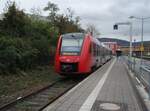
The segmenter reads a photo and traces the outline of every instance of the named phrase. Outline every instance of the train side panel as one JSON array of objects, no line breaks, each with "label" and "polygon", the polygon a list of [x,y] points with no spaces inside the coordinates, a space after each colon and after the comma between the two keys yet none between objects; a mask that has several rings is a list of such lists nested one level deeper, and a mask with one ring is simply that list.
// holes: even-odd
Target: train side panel
[{"label": "train side panel", "polygon": [[91,71],[91,66],[92,60],[91,51],[90,47],[91,49],[91,37],[90,36],[86,36],[84,40],[83,46],[82,47],[82,51],[80,57],[79,68],[79,72],[83,73],[87,73]]},{"label": "train side panel", "polygon": [[56,51],[55,58],[55,71],[58,73],[60,73],[60,50],[62,37],[60,36],[58,40]]}]

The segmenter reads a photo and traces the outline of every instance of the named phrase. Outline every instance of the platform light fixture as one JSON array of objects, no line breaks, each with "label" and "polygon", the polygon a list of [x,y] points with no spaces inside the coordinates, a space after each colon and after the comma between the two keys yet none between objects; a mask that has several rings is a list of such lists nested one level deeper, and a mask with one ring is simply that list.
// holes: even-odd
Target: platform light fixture
[{"label": "platform light fixture", "polygon": [[116,23],[113,27],[114,30],[118,30],[118,25]]},{"label": "platform light fixture", "polygon": [[130,27],[128,28],[130,28],[129,32],[130,38],[130,54],[129,52],[130,56],[130,60],[131,60],[132,54],[132,23],[130,22],[117,22],[119,23],[115,23],[114,27],[113,25],[114,30],[118,30],[118,26],[121,25],[129,25]]}]

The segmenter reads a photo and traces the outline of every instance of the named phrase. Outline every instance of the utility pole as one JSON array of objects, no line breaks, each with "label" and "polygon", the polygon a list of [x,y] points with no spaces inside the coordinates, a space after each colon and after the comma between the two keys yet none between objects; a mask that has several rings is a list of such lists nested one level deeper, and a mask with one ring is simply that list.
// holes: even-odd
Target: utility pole
[{"label": "utility pole", "polygon": [[[136,19],[141,20],[141,44],[140,49],[141,53],[140,60],[141,58],[140,62],[141,60],[140,65],[141,68],[143,64],[143,53],[144,49],[143,36],[143,30],[144,26],[143,28],[144,24],[144,20],[149,19],[150,19],[150,17],[140,17],[142,18],[139,17],[131,16],[128,18],[133,19],[133,18]],[[142,69],[141,72],[142,74]]]}]

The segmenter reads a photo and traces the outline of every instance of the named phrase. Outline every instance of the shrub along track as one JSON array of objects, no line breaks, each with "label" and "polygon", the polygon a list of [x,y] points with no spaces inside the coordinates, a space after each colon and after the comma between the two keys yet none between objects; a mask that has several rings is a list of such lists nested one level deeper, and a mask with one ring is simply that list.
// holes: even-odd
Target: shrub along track
[{"label": "shrub along track", "polygon": [[48,86],[41,89],[33,93],[21,98],[18,98],[18,99],[11,102],[1,107],[0,106],[0,111],[39,111],[46,107],[46,106],[54,101],[65,93],[73,87],[78,83],[83,80],[83,77],[79,78],[74,78],[76,79],[70,78],[63,78],[61,79],[56,81]]}]

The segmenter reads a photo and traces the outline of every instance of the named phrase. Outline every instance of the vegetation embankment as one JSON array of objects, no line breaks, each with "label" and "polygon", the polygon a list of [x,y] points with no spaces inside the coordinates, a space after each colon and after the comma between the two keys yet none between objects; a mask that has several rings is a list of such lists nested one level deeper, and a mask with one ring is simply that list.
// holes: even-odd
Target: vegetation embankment
[{"label": "vegetation embankment", "polygon": [[15,3],[15,2],[11,3],[10,3],[6,6],[8,6],[7,11],[4,12],[4,17],[0,22],[0,74],[12,73],[17,72],[20,70],[24,70],[32,68],[41,65],[45,65],[49,64],[50,60],[54,60],[51,58],[54,53],[59,33],[60,34],[66,33],[69,32],[78,32],[83,30],[80,27],[79,21],[79,17],[73,17],[73,13],[70,8],[69,10],[68,8],[69,15],[60,14],[56,14],[59,9],[56,4],[49,2],[45,8],[44,9],[44,10],[49,12],[49,15],[46,17],[41,16],[39,12],[38,13],[36,9],[31,9],[34,10],[32,14],[27,14],[22,10],[18,9]]},{"label": "vegetation embankment", "polygon": [[[18,8],[15,2],[9,2],[6,6],[3,14],[4,18],[0,20],[0,87],[1,85],[0,97],[4,98],[9,95],[25,89],[29,89],[39,85],[44,85],[48,83],[53,80],[54,76],[59,77],[54,75],[53,66],[49,64],[54,62],[54,56],[57,40],[59,35],[64,33],[73,32],[81,32],[84,30],[80,26],[79,21],[80,23],[80,18],[74,16],[74,12],[69,8],[66,9],[66,14],[58,14],[59,9],[57,5],[50,2],[45,7],[43,10],[49,13],[47,17],[43,17],[40,10],[36,9],[32,9],[31,14],[27,14],[22,10]],[[37,68],[41,67],[40,70]]]}]

